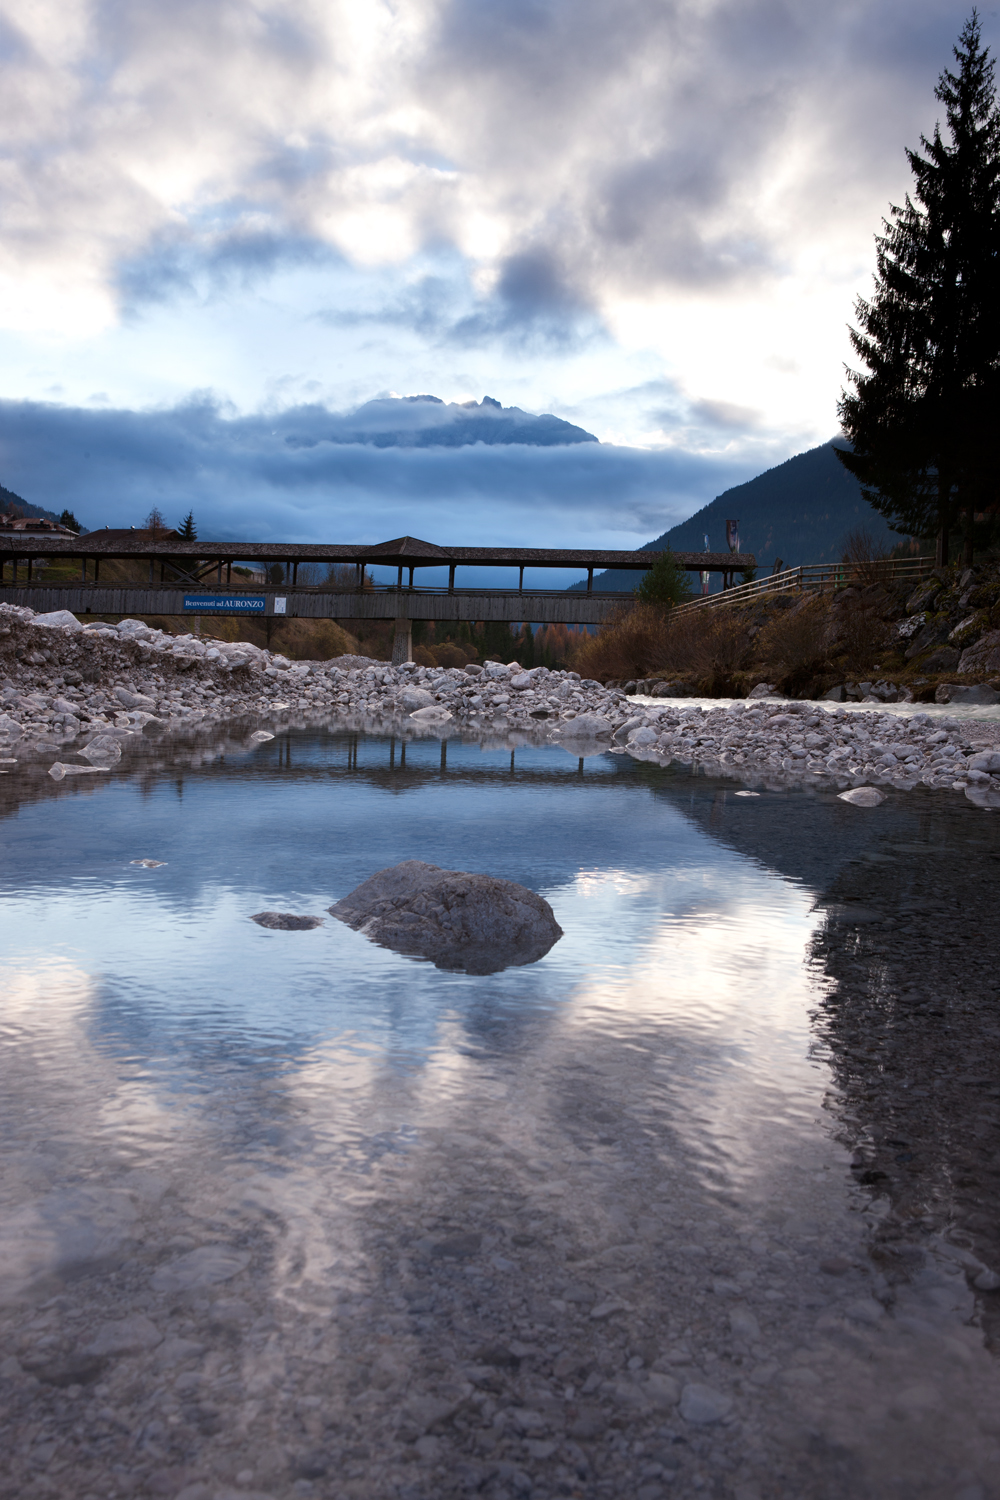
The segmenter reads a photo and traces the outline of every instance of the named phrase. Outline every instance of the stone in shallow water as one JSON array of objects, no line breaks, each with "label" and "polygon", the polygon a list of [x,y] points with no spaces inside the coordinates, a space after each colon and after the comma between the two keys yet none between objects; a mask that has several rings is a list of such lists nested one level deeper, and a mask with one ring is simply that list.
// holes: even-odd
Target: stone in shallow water
[{"label": "stone in shallow water", "polygon": [[329,909],[331,914],[379,944],[399,952],[432,960],[437,967],[482,975],[535,962],[545,955],[562,934],[549,904],[539,895],[516,883],[480,874],[447,870],[412,859],[377,873]]},{"label": "stone in shallow water", "polygon": [[214,1285],[228,1280],[246,1268],[250,1261],[249,1253],[235,1251],[226,1245],[205,1245],[156,1270],[151,1280],[152,1289],[159,1292],[173,1292]]},{"label": "stone in shallow water", "polygon": [[884,794],[873,787],[859,787],[839,794],[839,799],[856,806],[868,808],[877,806],[885,799]]},{"label": "stone in shallow water", "polygon": [[163,1336],[152,1320],[143,1314],[138,1313],[102,1325],[85,1352],[92,1355],[122,1355],[140,1352],[154,1348],[163,1341]]},{"label": "stone in shallow water", "polygon": [[430,722],[442,722],[452,719],[452,713],[442,705],[433,704],[421,708],[411,714],[411,718],[419,721]]},{"label": "stone in shallow water", "polygon": [[[267,731],[259,730],[252,733],[249,737],[251,741],[262,742],[268,741],[274,739],[274,734]],[[274,705],[277,706],[288,706],[286,705]]]},{"label": "stone in shallow water", "polygon": [[91,741],[80,751],[81,755],[89,761],[96,765],[114,764],[120,761],[122,752],[119,740],[112,735],[102,734]]},{"label": "stone in shallow water", "polygon": [[976,806],[986,809],[995,809],[1000,807],[1000,792],[989,787],[975,786],[966,786],[964,790],[966,799]]},{"label": "stone in shallow water", "polygon": [[265,911],[254,915],[250,919],[261,926],[270,930],[300,931],[309,930],[323,925],[323,919],[309,915],[302,915],[272,911]]}]

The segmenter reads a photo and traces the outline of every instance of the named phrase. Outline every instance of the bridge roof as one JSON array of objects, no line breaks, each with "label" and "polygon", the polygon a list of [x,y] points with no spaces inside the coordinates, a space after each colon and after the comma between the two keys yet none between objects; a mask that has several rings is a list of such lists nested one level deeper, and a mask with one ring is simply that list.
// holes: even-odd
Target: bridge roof
[{"label": "bridge roof", "polygon": [[[0,557],[54,557],[128,559],[169,558],[229,562],[304,562],[400,565],[405,567],[496,566],[647,571],[662,553],[642,550],[575,549],[441,546],[407,536],[376,544],[319,544],[231,541],[184,541],[172,536],[164,540],[152,540],[150,532],[104,529],[76,537],[17,533],[0,534]],[[673,553],[679,566],[691,571],[738,571],[756,565],[753,553]]]}]

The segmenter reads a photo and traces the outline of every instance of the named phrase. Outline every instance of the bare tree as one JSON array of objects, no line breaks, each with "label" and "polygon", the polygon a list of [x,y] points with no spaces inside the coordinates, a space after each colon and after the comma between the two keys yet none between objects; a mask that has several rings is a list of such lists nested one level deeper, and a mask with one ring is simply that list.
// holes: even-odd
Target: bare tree
[{"label": "bare tree", "polygon": [[858,580],[863,584],[873,584],[882,581],[889,571],[883,566],[891,554],[885,540],[876,538],[867,527],[861,526],[849,532],[846,538],[842,561],[854,569]]}]

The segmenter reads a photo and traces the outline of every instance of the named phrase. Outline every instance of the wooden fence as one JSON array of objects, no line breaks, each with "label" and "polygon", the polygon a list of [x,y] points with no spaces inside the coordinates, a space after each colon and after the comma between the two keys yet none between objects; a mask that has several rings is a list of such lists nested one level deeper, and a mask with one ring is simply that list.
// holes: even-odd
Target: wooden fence
[{"label": "wooden fence", "polygon": [[679,606],[679,610],[691,610],[708,606],[749,602],[788,590],[805,591],[823,591],[855,585],[866,586],[878,583],[917,582],[929,575],[936,563],[933,555],[901,559],[882,559],[853,564],[839,563],[816,565],[801,565],[753,582],[736,586],[718,593],[699,596]]}]

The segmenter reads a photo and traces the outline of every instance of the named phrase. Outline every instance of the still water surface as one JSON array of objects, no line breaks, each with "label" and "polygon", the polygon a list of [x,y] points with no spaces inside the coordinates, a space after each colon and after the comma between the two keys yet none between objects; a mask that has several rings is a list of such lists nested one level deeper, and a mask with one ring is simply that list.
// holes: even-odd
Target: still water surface
[{"label": "still water surface", "polygon": [[[501,748],[397,742],[312,728],[251,749],[229,743],[192,757],[159,748],[109,781],[12,800],[3,824],[2,1076],[5,1144],[0,1289],[12,1417],[7,1449],[14,1492],[46,1494],[286,1495],[642,1495],[993,1496],[1000,1446],[1000,1384],[988,1345],[997,1153],[995,1065],[980,1052],[996,990],[989,971],[964,973],[970,1037],[981,1076],[972,1106],[948,1095],[944,1111],[982,1148],[976,1159],[916,1140],[921,1129],[940,1137],[929,1109],[890,1129],[885,1088],[928,1092],[905,1027],[935,1027],[941,986],[934,887],[913,896],[913,879],[946,852],[976,890],[996,871],[996,820],[953,799],[904,795],[871,812],[805,793],[740,798],[732,787],[602,754],[579,763],[558,748]],[[372,872],[411,857],[520,881],[548,898],[565,935],[538,964],[485,977],[446,972],[377,947],[325,911]],[[267,932],[249,920],[263,908],[325,916],[313,932]],[[870,1035],[869,1004],[896,1006],[892,1064]],[[928,955],[906,934],[915,912]]]}]

